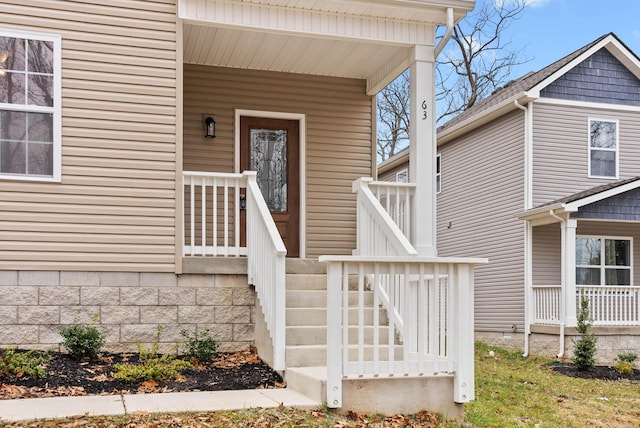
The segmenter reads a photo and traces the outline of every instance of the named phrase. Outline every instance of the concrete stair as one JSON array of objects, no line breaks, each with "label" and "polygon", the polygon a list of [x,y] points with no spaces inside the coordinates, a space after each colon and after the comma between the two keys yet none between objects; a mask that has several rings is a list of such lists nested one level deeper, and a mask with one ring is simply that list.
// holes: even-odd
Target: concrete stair
[{"label": "concrete stair", "polygon": [[[327,313],[326,308],[327,295],[326,290],[326,274],[323,270],[324,266],[317,262],[306,261],[302,264],[298,261],[291,261],[287,259],[286,289],[286,364],[285,377],[288,387],[319,402],[326,402],[326,339],[327,335],[326,322]],[[372,291],[365,289],[365,304],[364,321],[372,326],[374,314]],[[350,353],[357,354],[358,329],[355,325],[349,328]],[[350,283],[349,301],[354,304],[358,299],[357,280],[353,279]],[[373,327],[364,326],[364,335],[366,343],[373,343]],[[381,329],[379,339],[382,344],[388,341],[388,330]],[[355,322],[358,318],[358,310],[349,309],[349,320]],[[386,316],[383,310],[379,309],[380,324],[386,324]],[[373,353],[371,347],[365,345],[365,354]]]}]

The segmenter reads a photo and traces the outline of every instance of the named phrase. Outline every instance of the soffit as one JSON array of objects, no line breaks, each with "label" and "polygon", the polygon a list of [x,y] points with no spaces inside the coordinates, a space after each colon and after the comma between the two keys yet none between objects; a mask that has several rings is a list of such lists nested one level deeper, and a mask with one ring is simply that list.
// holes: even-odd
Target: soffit
[{"label": "soffit", "polygon": [[179,0],[179,15],[184,24],[184,62],[196,64],[365,79],[370,78],[381,80],[383,75],[403,71],[413,45],[434,45],[434,26],[446,22],[446,6],[454,7],[454,21],[460,18],[473,7],[473,0],[440,0],[436,6],[430,1],[414,0]]}]

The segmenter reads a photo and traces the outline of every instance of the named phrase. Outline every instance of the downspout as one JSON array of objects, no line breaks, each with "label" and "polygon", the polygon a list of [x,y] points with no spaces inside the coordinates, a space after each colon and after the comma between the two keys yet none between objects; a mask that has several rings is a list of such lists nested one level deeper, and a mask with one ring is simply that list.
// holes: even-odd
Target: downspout
[{"label": "downspout", "polygon": [[434,53],[434,60],[437,58],[448,42],[451,36],[453,29],[454,24],[453,13],[453,8],[449,7],[447,10],[447,28],[443,37],[435,48]]},{"label": "downspout", "polygon": [[[531,274],[531,253],[530,236],[531,226],[527,220],[524,225],[524,264],[525,282],[524,305],[525,330],[524,335],[524,351],[522,356],[525,358],[529,356],[529,341],[531,332],[530,329],[531,320],[530,295],[532,285]],[[532,202],[530,182],[531,184],[531,142],[532,138],[530,121],[531,117],[531,110],[525,106],[521,105],[518,100],[514,100],[514,105],[524,112],[524,142],[525,148],[524,153],[524,163],[525,167],[524,176],[524,187],[525,191],[524,200],[524,210],[531,208]]]},{"label": "downspout", "polygon": [[561,238],[562,270],[560,308],[560,325],[559,323],[560,330],[559,334],[560,344],[559,343],[560,348],[557,357],[562,358],[564,354],[565,344],[565,329],[566,307],[565,305],[566,301],[565,291],[566,285],[565,277],[567,268],[565,265],[564,259],[566,254],[566,234],[564,229],[565,227],[565,219],[556,215],[553,210],[549,210],[549,214],[560,221],[562,229]]}]

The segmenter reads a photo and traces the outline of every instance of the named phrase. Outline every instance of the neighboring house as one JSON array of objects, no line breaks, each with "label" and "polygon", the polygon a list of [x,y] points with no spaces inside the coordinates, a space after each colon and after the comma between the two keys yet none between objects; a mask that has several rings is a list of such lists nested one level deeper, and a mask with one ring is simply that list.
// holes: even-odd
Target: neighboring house
[{"label": "neighboring house", "polygon": [[[347,379],[400,377],[410,373],[427,380],[435,394],[414,394],[417,405],[460,415],[461,404],[473,399],[472,325],[468,300],[454,295],[440,311],[449,315],[427,347],[408,333],[419,324],[395,310],[393,318],[378,313],[367,297],[354,300],[365,320],[340,315],[342,292],[326,293],[326,285],[349,286],[347,268],[381,288],[387,269],[432,269],[440,262],[419,257],[434,254],[435,223],[423,223],[414,229],[410,241],[399,232],[366,187],[375,167],[375,94],[408,67],[420,76],[411,92],[415,105],[433,109],[433,69],[436,25],[450,28],[475,5],[471,0],[406,1],[300,0],[121,0],[117,1],[35,0],[23,2],[0,1],[0,339],[0,347],[57,347],[61,325],[98,322],[111,349],[129,349],[158,340],[165,350],[181,339],[180,331],[210,330],[225,352],[252,346],[276,369],[284,372],[289,386],[311,381],[302,366],[326,366],[324,379],[310,395],[330,406],[358,409],[353,399],[364,385],[349,390]],[[420,158],[435,156],[432,120],[424,120],[411,134]],[[370,410],[403,411],[411,400],[379,393],[376,399],[360,400]],[[432,207],[431,170],[417,176],[419,207]],[[336,359],[348,347],[340,331],[349,332],[355,353]],[[454,265],[465,271],[480,260],[456,260]],[[412,258],[379,265],[394,253]],[[444,282],[443,277],[429,273],[425,283]],[[382,302],[385,310],[397,304],[393,296]],[[462,273],[461,287],[469,287],[471,278]],[[353,251],[369,258],[354,264]],[[354,181],[362,186],[357,195],[351,192]],[[367,233],[355,233],[367,221]]]},{"label": "neighboring house", "polygon": [[[475,325],[477,338],[513,348],[524,347],[526,353],[569,356],[574,346],[568,336],[575,336],[576,314],[581,294],[589,300],[594,331],[599,335],[597,360],[611,363],[620,352],[640,352],[640,270],[635,266],[640,255],[640,60],[613,34],[608,34],[543,69],[511,82],[439,129],[437,135],[438,152],[441,159],[441,190],[437,199],[437,247],[440,255],[471,255],[489,258],[489,264],[475,271]],[[406,153],[402,153],[379,166],[378,173],[381,179],[393,180],[393,175],[407,167]]]}]

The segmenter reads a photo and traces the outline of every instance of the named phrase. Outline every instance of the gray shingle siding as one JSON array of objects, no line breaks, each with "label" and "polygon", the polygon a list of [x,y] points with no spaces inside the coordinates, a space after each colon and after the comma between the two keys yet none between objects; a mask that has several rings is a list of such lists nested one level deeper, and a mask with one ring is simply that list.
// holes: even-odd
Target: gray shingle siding
[{"label": "gray shingle siding", "polygon": [[640,189],[635,189],[616,196],[587,205],[583,207],[577,212],[571,215],[572,218],[581,219],[625,220],[628,221],[640,221]]},{"label": "gray shingle siding", "polygon": [[541,91],[541,97],[579,101],[640,106],[640,80],[623,65],[607,50],[603,48],[578,65]]}]

